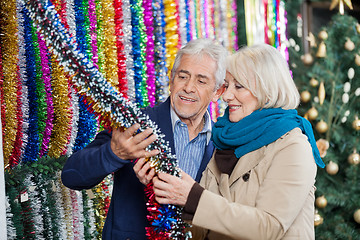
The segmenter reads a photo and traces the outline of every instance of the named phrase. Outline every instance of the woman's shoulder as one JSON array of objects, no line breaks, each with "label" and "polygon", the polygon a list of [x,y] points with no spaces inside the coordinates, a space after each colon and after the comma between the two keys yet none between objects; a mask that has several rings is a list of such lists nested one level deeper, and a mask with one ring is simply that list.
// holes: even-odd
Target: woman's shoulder
[{"label": "woman's shoulder", "polygon": [[266,151],[267,152],[271,151],[273,152],[277,152],[288,148],[291,146],[292,151],[296,151],[300,153],[304,153],[307,152],[311,153],[311,146],[308,140],[308,137],[304,134],[302,132],[300,128],[295,128],[286,133],[274,142],[268,145]]}]

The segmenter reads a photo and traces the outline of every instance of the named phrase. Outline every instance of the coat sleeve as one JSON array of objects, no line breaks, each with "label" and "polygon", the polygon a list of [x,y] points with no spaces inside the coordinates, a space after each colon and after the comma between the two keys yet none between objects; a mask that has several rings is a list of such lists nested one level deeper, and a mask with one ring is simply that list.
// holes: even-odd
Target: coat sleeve
[{"label": "coat sleeve", "polygon": [[110,146],[111,134],[107,131],[103,131],[98,134],[93,142],[83,149],[76,152],[69,157],[63,168],[61,176],[63,184],[67,187],[75,190],[90,189],[98,184],[109,174],[116,171],[130,161],[126,160],[123,160],[117,157],[112,151]]},{"label": "coat sleeve", "polygon": [[207,190],[203,192],[193,219],[193,224],[200,227],[223,234],[235,239],[279,239],[283,237],[300,212],[308,198],[315,181],[316,171],[316,165],[313,157],[311,148],[307,141],[305,135],[300,138],[296,137],[288,141],[282,142],[273,155],[270,166],[267,171],[263,181],[260,185],[259,189],[255,202],[255,206],[251,206],[229,201],[223,197]]}]

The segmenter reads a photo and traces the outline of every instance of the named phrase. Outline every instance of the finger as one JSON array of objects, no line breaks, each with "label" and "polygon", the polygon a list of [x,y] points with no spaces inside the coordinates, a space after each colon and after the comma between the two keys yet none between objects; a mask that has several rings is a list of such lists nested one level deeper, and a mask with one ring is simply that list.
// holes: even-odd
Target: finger
[{"label": "finger", "polygon": [[140,124],[136,123],[134,124],[124,131],[124,133],[127,138],[131,138],[138,130],[140,128]]},{"label": "finger", "polygon": [[133,167],[135,173],[138,173],[145,163],[145,161],[146,163],[145,158],[139,158],[136,163]]},{"label": "finger", "polygon": [[155,171],[154,168],[151,168],[147,175],[146,176],[147,184],[152,180],[155,175]]},{"label": "finger", "polygon": [[172,204],[172,201],[169,199],[161,197],[155,196],[155,200],[160,204]]},{"label": "finger", "polygon": [[174,178],[178,178],[174,176],[167,173],[161,172],[159,172],[158,175],[160,180],[164,181],[162,182],[170,183],[177,180]]},{"label": "finger", "polygon": [[143,178],[146,178],[146,175],[147,173],[150,169],[151,168],[149,162],[146,162],[138,172],[138,175]]},{"label": "finger", "polygon": [[[144,140],[150,138],[150,137],[154,138],[155,137],[154,141],[157,137],[154,133],[153,135],[153,130],[150,128],[148,128],[146,129],[142,132],[139,133],[134,136],[132,141],[133,141],[134,144],[138,144],[144,142]],[[148,145],[147,143],[146,147]]]}]

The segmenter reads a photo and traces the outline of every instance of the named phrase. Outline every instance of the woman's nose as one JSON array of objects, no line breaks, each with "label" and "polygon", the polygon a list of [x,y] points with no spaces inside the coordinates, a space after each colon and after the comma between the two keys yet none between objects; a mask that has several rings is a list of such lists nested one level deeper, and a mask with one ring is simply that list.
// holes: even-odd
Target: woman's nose
[{"label": "woman's nose", "polygon": [[228,87],[223,94],[223,99],[226,103],[227,102],[233,99],[234,95],[229,87]]}]

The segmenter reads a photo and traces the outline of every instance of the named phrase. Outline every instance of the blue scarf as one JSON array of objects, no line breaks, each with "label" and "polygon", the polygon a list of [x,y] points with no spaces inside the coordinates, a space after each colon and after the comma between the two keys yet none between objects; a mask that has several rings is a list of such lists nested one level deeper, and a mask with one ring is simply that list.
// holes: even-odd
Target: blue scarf
[{"label": "blue scarf", "polygon": [[286,133],[295,128],[298,127],[302,130],[302,133],[306,135],[311,145],[316,164],[322,168],[325,166],[320,156],[310,122],[304,118],[298,115],[296,110],[286,110],[279,108],[272,108],[257,110],[237,122],[229,122],[229,110],[227,108],[223,117],[219,117],[212,130],[212,139],[216,148],[221,150],[230,149],[235,149],[235,154],[237,158],[239,158],[248,153],[271,143],[278,139]]}]

